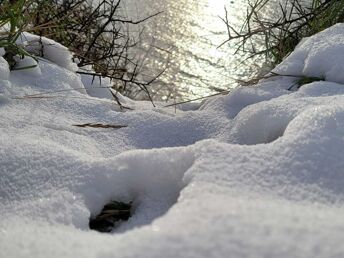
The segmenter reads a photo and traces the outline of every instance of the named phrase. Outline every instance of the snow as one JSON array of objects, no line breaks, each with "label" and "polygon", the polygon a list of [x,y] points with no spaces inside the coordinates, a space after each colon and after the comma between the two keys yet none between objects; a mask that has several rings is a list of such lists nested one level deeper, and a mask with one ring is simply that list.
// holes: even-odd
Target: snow
[{"label": "snow", "polygon": [[[57,61],[53,58],[48,61],[40,60],[38,64],[39,73],[27,69],[9,72],[6,62],[0,57],[0,257],[232,257],[344,257],[342,241],[344,234],[344,161],[342,151],[344,147],[344,87],[342,50],[344,45],[344,24],[339,24],[303,41],[274,71],[289,76],[276,76],[263,80],[255,87],[244,87],[233,90],[230,94],[206,100],[198,109],[190,110],[190,106],[182,107],[175,112],[174,108],[152,108],[148,102],[135,102],[119,95],[122,101],[134,109],[123,113],[107,92],[89,91],[93,81],[65,68],[70,59]],[[98,213],[106,203],[113,199],[133,202],[133,216],[110,234],[102,234],[88,229],[89,215]],[[297,91],[287,91],[296,82],[299,76],[324,76],[326,81],[314,82],[303,86]],[[94,123],[128,125],[122,129],[80,128],[72,125]],[[104,80],[104,89],[112,82]],[[25,65],[33,60],[23,60]]]},{"label": "snow", "polygon": [[38,56],[42,56],[46,59],[51,61],[58,65],[67,69],[71,71],[77,71],[78,69],[77,64],[73,63],[72,59],[73,55],[66,47],[52,40],[45,37],[42,37],[25,32],[17,39],[17,44],[21,45],[28,51]]},{"label": "snow", "polygon": [[344,37],[342,36],[344,32],[344,27],[339,25],[327,29],[325,33],[320,33],[316,36],[302,41],[294,52],[280,65],[274,71],[280,74],[287,75],[304,75],[325,78],[325,80],[334,82],[343,83],[344,79],[344,68],[340,65],[344,57]]},{"label": "snow", "polygon": [[1,80],[8,80],[10,72],[9,70],[9,66],[5,59],[2,57],[0,57],[0,76]]},{"label": "snow", "polygon": [[32,57],[27,56],[23,58],[15,57],[16,63],[15,67],[13,68],[16,70],[21,70],[25,73],[30,76],[38,76],[41,74],[41,70],[39,66],[38,67],[38,62]]}]

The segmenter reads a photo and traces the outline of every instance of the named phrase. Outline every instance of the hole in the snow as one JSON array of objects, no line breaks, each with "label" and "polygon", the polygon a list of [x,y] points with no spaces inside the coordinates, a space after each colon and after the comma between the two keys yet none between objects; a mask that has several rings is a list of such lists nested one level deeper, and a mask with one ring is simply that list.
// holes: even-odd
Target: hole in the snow
[{"label": "hole in the snow", "polygon": [[126,221],[130,218],[131,214],[132,202],[128,203],[120,202],[116,201],[112,201],[108,203],[107,203],[99,214],[95,216],[91,216],[89,223],[89,225],[90,229],[105,233],[109,233],[110,232],[118,226],[121,222]]}]

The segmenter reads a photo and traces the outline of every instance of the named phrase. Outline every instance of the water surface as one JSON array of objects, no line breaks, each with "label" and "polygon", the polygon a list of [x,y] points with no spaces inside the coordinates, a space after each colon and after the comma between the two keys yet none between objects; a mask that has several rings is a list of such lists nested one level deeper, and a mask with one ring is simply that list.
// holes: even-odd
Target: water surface
[{"label": "water surface", "polygon": [[209,95],[220,91],[233,88],[238,85],[236,78],[242,79],[256,69],[254,66],[241,63],[243,58],[239,56],[233,56],[234,48],[227,45],[217,48],[221,43],[227,39],[227,33],[225,23],[219,18],[225,15],[224,7],[227,7],[231,22],[239,24],[242,20],[246,7],[243,0],[231,1],[219,0],[126,0],[126,9],[129,16],[138,19],[154,13],[162,11],[163,13],[145,23],[145,29],[142,37],[143,41],[139,49],[140,58],[144,61],[143,73],[150,75],[163,69],[167,66],[168,68],[155,84],[150,86],[150,90],[156,93],[155,97],[169,98],[180,97],[186,99]]}]

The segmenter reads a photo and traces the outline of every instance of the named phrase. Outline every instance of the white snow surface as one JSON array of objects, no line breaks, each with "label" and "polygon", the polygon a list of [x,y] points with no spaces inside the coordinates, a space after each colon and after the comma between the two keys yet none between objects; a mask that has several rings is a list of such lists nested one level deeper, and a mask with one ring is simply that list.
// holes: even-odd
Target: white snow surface
[{"label": "white snow surface", "polygon": [[77,71],[79,66],[72,61],[73,57],[72,53],[64,46],[52,40],[45,37],[42,37],[25,32],[18,38],[17,43],[25,48],[29,53],[34,54],[38,56],[42,56],[46,59],[51,61],[58,65],[67,69],[71,71]]},{"label": "white snow surface", "polygon": [[[102,95],[98,98],[87,95],[89,80],[53,63],[39,61],[39,72],[17,71],[9,72],[6,62],[0,57],[0,257],[169,257],[286,257],[344,257],[344,251],[344,120],[344,24],[339,24],[304,41],[275,71],[289,76],[276,76],[260,82],[256,87],[238,88],[228,95],[209,99],[198,110],[185,111],[163,108],[152,108],[150,103],[121,100],[135,110],[121,112],[115,102]],[[109,235],[88,230],[88,221],[91,214],[97,214],[109,200],[133,201],[134,208],[132,217]],[[289,75],[318,76],[327,80],[304,85],[297,91],[288,91],[298,78]],[[128,125],[123,129],[78,128],[73,124],[94,123]]]}]

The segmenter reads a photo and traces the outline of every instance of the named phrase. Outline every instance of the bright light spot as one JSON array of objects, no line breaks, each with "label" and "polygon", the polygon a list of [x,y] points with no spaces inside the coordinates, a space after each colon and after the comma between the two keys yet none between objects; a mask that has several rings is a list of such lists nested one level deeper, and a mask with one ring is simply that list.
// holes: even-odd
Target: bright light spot
[{"label": "bright light spot", "polygon": [[211,10],[218,15],[222,13],[223,13],[224,7],[227,5],[229,1],[225,0],[208,0],[208,5]]}]

